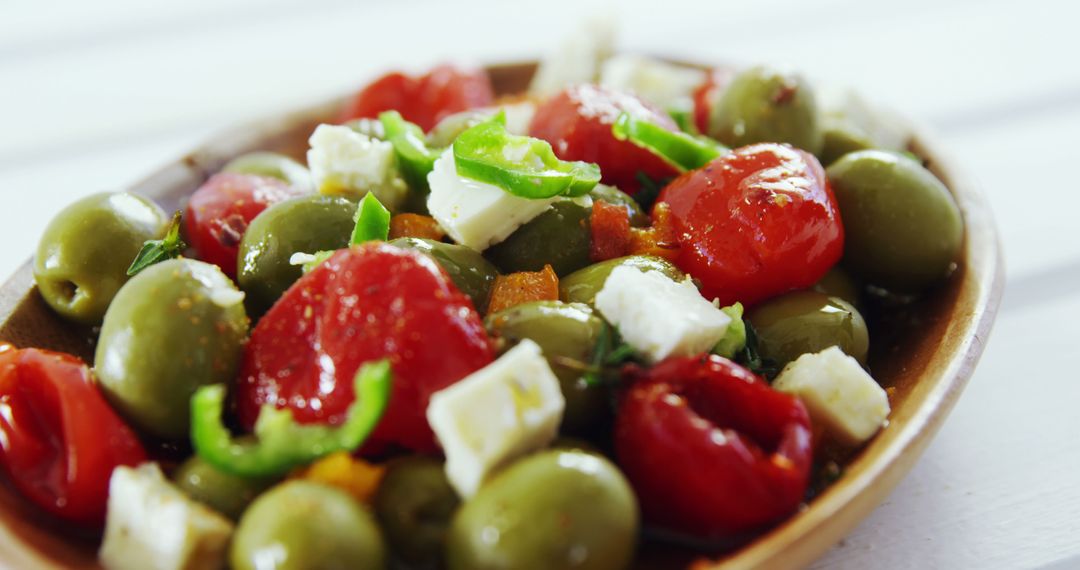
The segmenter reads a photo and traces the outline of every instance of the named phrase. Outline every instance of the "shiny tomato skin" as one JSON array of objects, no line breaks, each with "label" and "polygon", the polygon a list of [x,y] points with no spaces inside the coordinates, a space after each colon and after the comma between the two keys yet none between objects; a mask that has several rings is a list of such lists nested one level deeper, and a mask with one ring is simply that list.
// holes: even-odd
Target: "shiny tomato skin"
[{"label": "shiny tomato skin", "polygon": [[136,435],[113,411],[95,385],[89,368],[79,359],[70,355],[35,349],[18,350],[6,344],[0,344],[0,407],[6,412],[0,415],[0,461],[9,478],[22,495],[41,508],[63,519],[87,527],[99,526],[104,522],[109,482],[113,469],[121,465],[134,466],[146,460],[146,454]]},{"label": "shiny tomato skin", "polygon": [[375,118],[383,111],[396,110],[407,120],[416,124],[426,131],[430,130],[442,119],[452,114],[471,109],[491,105],[494,100],[494,93],[489,77],[483,69],[463,67],[449,64],[442,64],[433,68],[426,74],[416,77],[397,72],[388,73],[363,88],[350,103],[342,115],[342,122],[359,118]]},{"label": "shiny tomato skin", "polygon": [[192,194],[184,215],[184,233],[191,246],[195,248],[199,259],[218,266],[228,277],[235,278],[237,271],[237,260],[239,243],[250,222],[270,205],[302,194],[303,190],[292,187],[285,182],[275,178],[246,174],[220,173],[213,176]]},{"label": "shiny tomato skin", "polygon": [[616,457],[639,497],[647,523],[702,538],[721,538],[756,531],[791,514],[802,501],[808,484],[813,454],[810,422],[806,409],[796,397],[776,391],[743,367],[719,356],[671,358],[644,372],[622,400],[615,424]]},{"label": "shiny tomato skin", "polygon": [[739,301],[748,306],[785,292],[812,286],[839,260],[843,252],[844,234],[838,207],[822,167],[812,155],[787,145],[764,143],[739,148],[699,169],[685,173],[664,188],[657,201],[668,204],[679,240],[678,267],[701,281],[703,295],[710,299],[717,298],[723,306]]},{"label": "shiny tomato skin", "polygon": [[251,428],[263,403],[291,409],[298,421],[305,423],[338,423],[354,399],[354,375],[363,363],[389,357],[393,373],[392,390],[389,406],[371,438],[373,449],[389,443],[419,452],[432,452],[438,449],[425,415],[430,396],[493,361],[493,352],[481,320],[468,298],[459,291],[436,263],[424,255],[379,242],[340,251],[296,282],[257,324],[246,347],[236,394],[239,419],[244,426]]},{"label": "shiny tomato skin", "polygon": [[612,133],[612,125],[623,111],[637,118],[645,119],[674,131],[678,128],[669,116],[633,95],[594,85],[583,84],[570,87],[549,99],[539,106],[530,124],[530,135],[548,141],[558,157],[564,160],[578,160],[599,164],[603,183],[612,185],[629,194],[634,194],[640,189],[639,172],[656,181],[676,176],[677,170],[652,153],[630,142],[617,140]]}]

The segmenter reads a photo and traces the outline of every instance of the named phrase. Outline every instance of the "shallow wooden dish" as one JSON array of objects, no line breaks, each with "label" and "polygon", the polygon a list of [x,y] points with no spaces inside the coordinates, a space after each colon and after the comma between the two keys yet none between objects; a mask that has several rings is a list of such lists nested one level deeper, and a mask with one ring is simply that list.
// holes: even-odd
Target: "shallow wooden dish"
[{"label": "shallow wooden dish", "polygon": [[[959,269],[947,282],[906,315],[903,334],[874,342],[870,361],[876,378],[889,389],[892,411],[889,426],[846,464],[843,477],[796,515],[731,554],[709,561],[693,553],[652,544],[641,552],[641,568],[680,568],[693,564],[694,568],[786,568],[804,566],[824,553],[883,501],[916,461],[946,417],[973,372],[993,323],[1004,285],[1003,267],[995,228],[985,200],[979,192],[953,170],[947,158],[923,134],[915,134],[910,146],[950,188],[964,213],[967,237]],[[337,100],[223,133],[212,141],[132,186],[130,190],[153,198],[168,210],[177,208],[183,199],[232,157],[254,150],[272,150],[303,158],[309,135],[318,123],[333,121],[345,99]],[[0,565],[10,568],[96,568],[97,539],[44,519],[6,484],[0,487]],[[0,289],[0,339],[22,347],[38,347],[74,353],[92,361],[93,333],[88,329],[71,326],[52,313],[36,293],[28,261]],[[535,63],[496,65],[488,68],[497,92],[505,94],[523,92],[535,68]]]}]

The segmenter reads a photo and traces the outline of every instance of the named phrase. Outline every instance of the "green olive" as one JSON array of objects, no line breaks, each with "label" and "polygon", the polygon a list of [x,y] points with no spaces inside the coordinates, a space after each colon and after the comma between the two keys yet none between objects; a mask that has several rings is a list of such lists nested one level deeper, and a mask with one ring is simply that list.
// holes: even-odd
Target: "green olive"
[{"label": "green olive", "polygon": [[554,203],[551,208],[516,230],[505,240],[487,249],[484,254],[502,271],[508,273],[522,271],[539,271],[549,263],[557,275],[563,276],[590,264],[590,227],[589,222],[591,210],[573,201],[562,201]]},{"label": "green olive", "polygon": [[274,483],[274,479],[240,477],[223,472],[206,462],[199,455],[194,455],[178,467],[171,477],[177,486],[191,498],[234,520],[238,519],[249,504],[260,494]]},{"label": "green olive", "polygon": [[515,462],[483,486],[454,516],[447,539],[447,566],[452,570],[476,569],[555,570],[568,569],[599,570],[627,568],[633,559],[638,529],[638,510],[634,494],[621,472],[604,457],[577,450],[548,450]]},{"label": "green olive", "polygon": [[373,505],[376,516],[383,529],[392,552],[400,559],[409,563],[426,567],[436,565],[443,556],[446,532],[452,517],[460,502],[458,496],[448,482],[442,461],[431,457],[411,456],[391,462],[378,488]]},{"label": "green olive", "polygon": [[313,253],[324,250],[333,250],[347,246],[355,223],[353,219],[357,204],[345,198],[312,195],[291,199],[272,205],[261,213],[250,223],[239,246],[238,263],[238,283],[248,296],[247,303],[253,314],[262,314],[303,274],[301,267],[289,264],[291,256],[296,253]]},{"label": "green olive", "polygon": [[437,262],[447,273],[456,286],[465,294],[471,298],[475,307],[482,313],[486,310],[493,285],[498,273],[497,269],[478,252],[465,246],[418,238],[401,238],[390,241],[390,245],[414,250],[429,256]]},{"label": "green olive", "polygon": [[115,294],[128,279],[126,271],[146,241],[161,237],[168,221],[164,212],[152,202],[142,197],[126,193],[100,193],[83,198],[63,209],[51,220],[39,242],[33,266],[34,277],[43,299],[58,313],[66,319],[90,325],[99,324]]},{"label": "green olive", "polygon": [[214,265],[187,259],[174,259],[145,268],[120,289],[105,316],[95,354],[95,372],[103,392],[115,409],[137,428],[156,437],[171,439],[188,437],[190,396],[202,385],[234,382],[248,326],[241,295],[230,280]]},{"label": "green olive", "polygon": [[836,118],[826,118],[823,122],[823,145],[819,156],[821,164],[828,166],[844,155],[853,152],[862,150],[873,149],[875,145],[871,139],[865,132],[850,121]]},{"label": "green olive", "polygon": [[493,114],[489,111],[479,110],[469,110],[452,114],[439,121],[427,135],[427,142],[430,147],[441,148],[451,145],[458,135],[469,128],[491,118]]},{"label": "green olive", "polygon": [[818,111],[812,88],[801,76],[768,67],[758,66],[739,72],[722,92],[710,118],[709,135],[734,148],[760,142],[787,143],[813,154],[819,154],[823,144],[823,135],[818,123]]},{"label": "green olive", "polygon": [[833,297],[837,297],[856,307],[860,306],[860,290],[856,281],[851,277],[849,273],[839,266],[833,266],[812,288],[813,290]]},{"label": "green olive", "polygon": [[588,305],[580,303],[569,304],[558,301],[540,301],[515,306],[488,316],[485,322],[490,335],[494,338],[504,340],[508,349],[523,339],[530,339],[539,345],[560,383],[566,405],[560,432],[585,434],[608,416],[609,408],[606,390],[599,386],[588,385],[583,379],[581,369],[566,365],[567,360],[588,363],[603,327],[603,322]]},{"label": "green olive", "polygon": [[634,198],[614,187],[602,184],[598,184],[589,194],[594,201],[598,201],[605,202],[609,204],[625,206],[630,216],[630,222],[633,227],[645,227],[650,225],[651,221],[649,217]]},{"label": "green olive", "polygon": [[333,487],[301,480],[292,480],[279,485],[257,498],[243,514],[233,536],[229,557],[233,570],[323,570],[380,569],[386,567],[387,558],[382,536],[371,514],[349,495]]},{"label": "green olive", "polygon": [[578,302],[593,305],[596,295],[602,288],[607,278],[614,269],[619,266],[627,266],[634,267],[644,272],[656,270],[673,279],[680,280],[684,277],[682,272],[669,262],[661,258],[650,256],[627,256],[598,263],[579,270],[561,279],[559,284],[561,300],[565,302]]},{"label": "green olive", "polygon": [[775,362],[780,369],[804,353],[815,353],[835,345],[845,353],[865,364],[869,345],[869,338],[866,323],[856,309],[844,300],[813,291],[801,291],[780,296],[755,307],[746,315],[757,333],[758,349],[762,356]]},{"label": "green olive", "polygon": [[858,276],[873,284],[898,293],[916,293],[945,277],[959,256],[963,238],[963,223],[960,211],[945,185],[920,164],[902,155],[884,151],[868,150],[847,154],[826,170],[839,206],[845,230],[844,265]]},{"label": "green olive", "polygon": [[314,189],[310,173],[306,167],[298,162],[282,154],[271,152],[252,152],[238,157],[232,160],[223,167],[222,171],[243,174],[250,174],[275,178],[282,180],[297,188]]}]

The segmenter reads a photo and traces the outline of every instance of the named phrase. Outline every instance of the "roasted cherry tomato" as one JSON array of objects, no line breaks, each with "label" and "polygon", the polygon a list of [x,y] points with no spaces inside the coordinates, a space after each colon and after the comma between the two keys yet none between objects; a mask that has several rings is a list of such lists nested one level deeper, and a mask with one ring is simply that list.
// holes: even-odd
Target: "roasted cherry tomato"
[{"label": "roasted cherry tomato", "polygon": [[230,277],[235,278],[237,271],[237,259],[239,243],[250,222],[271,204],[303,194],[304,190],[292,187],[280,179],[246,174],[220,173],[212,177],[191,195],[185,215],[185,234],[201,260],[217,265]]},{"label": "roasted cherry tomato", "polygon": [[566,160],[578,160],[596,163],[600,166],[603,182],[612,185],[629,194],[635,194],[640,187],[639,172],[653,180],[659,180],[675,176],[676,170],[650,151],[637,146],[631,142],[617,140],[612,133],[612,125],[621,113],[626,112],[639,119],[647,120],[674,131],[678,128],[670,117],[633,95],[587,84],[570,87],[547,101],[538,108],[530,124],[530,135],[550,142],[557,157]]},{"label": "roasted cherry tomato", "polygon": [[442,119],[452,114],[478,107],[491,105],[494,99],[494,93],[489,79],[485,71],[479,68],[467,68],[443,63],[422,76],[414,77],[398,72],[389,73],[371,83],[358,93],[344,113],[342,121],[360,118],[376,118],[382,111],[397,110],[406,120],[416,124],[426,131],[430,130]]},{"label": "roasted cherry tomato", "polygon": [[0,461],[13,484],[32,502],[59,517],[86,526],[100,525],[104,521],[110,476],[114,468],[121,465],[134,466],[146,460],[146,454],[134,432],[121,421],[99,392],[93,381],[90,370],[80,359],[70,355],[35,349],[18,350],[7,344],[0,344]]},{"label": "roasted cherry tomato", "polygon": [[717,68],[712,70],[707,74],[705,82],[695,89],[692,95],[693,102],[694,124],[700,133],[708,133],[709,125],[712,111],[715,107],[721,92],[735,74],[732,69]]},{"label": "roasted cherry tomato", "polygon": [[740,148],[674,180],[661,193],[658,201],[669,205],[680,247],[675,261],[678,267],[700,281],[703,295],[708,299],[718,298],[722,306],[737,302],[749,305],[784,292],[812,286],[838,261],[843,251],[844,234],[838,207],[821,165],[812,155],[787,145],[764,143]]},{"label": "roasted cherry tomato", "polygon": [[371,438],[375,448],[389,443],[427,453],[438,449],[425,415],[430,395],[493,361],[493,352],[481,320],[469,299],[456,288],[438,263],[418,252],[376,242],[339,251],[295,283],[257,324],[247,345],[236,395],[239,418],[244,426],[251,428],[263,403],[291,409],[298,421],[306,423],[337,423],[353,400],[354,377],[361,364],[388,357],[393,371],[393,386],[389,406]]},{"label": "roasted cherry tomato", "polygon": [[793,512],[804,498],[812,463],[811,427],[807,411],[796,397],[776,391],[743,367],[721,357],[712,355],[669,359],[648,370],[637,372],[638,377],[620,405],[614,430],[617,458],[639,497],[646,521],[650,524],[704,538],[719,538],[756,530]]}]

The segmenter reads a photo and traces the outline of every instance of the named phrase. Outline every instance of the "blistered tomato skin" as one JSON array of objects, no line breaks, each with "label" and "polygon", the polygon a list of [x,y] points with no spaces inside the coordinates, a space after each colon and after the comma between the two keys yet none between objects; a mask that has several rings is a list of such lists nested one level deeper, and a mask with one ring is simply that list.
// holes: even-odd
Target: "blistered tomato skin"
[{"label": "blistered tomato skin", "polygon": [[445,117],[466,110],[491,105],[494,100],[494,93],[489,78],[483,69],[444,64],[435,67],[424,76],[414,77],[397,72],[387,74],[368,85],[360,91],[343,114],[342,122],[359,118],[376,118],[382,111],[397,110],[406,120],[417,124],[427,132]]},{"label": "blistered tomato skin", "polygon": [[301,195],[303,191],[295,188],[280,179],[249,174],[220,173],[212,177],[191,195],[184,217],[185,235],[201,260],[216,265],[231,278],[235,278],[239,245],[249,223],[260,213],[272,204]]},{"label": "blistered tomato skin", "polygon": [[237,409],[242,425],[251,428],[263,403],[291,409],[298,421],[306,423],[337,423],[354,399],[354,377],[361,364],[388,357],[393,371],[393,386],[389,406],[370,440],[374,445],[393,444],[420,452],[432,452],[438,449],[424,413],[431,395],[493,361],[493,352],[481,320],[468,298],[457,289],[437,263],[425,255],[379,242],[342,250],[297,281],[256,325],[246,349],[237,391]]},{"label": "blistered tomato skin", "polygon": [[97,526],[104,522],[109,480],[113,469],[120,465],[134,466],[146,460],[146,454],[136,435],[109,406],[94,384],[89,367],[74,356],[35,349],[17,350],[6,344],[0,344],[0,420],[0,462],[13,484],[33,503],[61,518],[84,526]]},{"label": "blistered tomato skin", "polygon": [[737,302],[749,305],[785,292],[814,285],[843,254],[844,232],[837,204],[820,163],[812,155],[787,145],[764,143],[740,148],[676,179],[662,191],[658,200],[669,205],[680,246],[676,262],[679,268],[701,281],[703,294],[707,299],[718,298],[722,306]]},{"label": "blistered tomato skin", "polygon": [[620,464],[636,491],[647,523],[703,538],[719,538],[752,531],[779,520],[795,510],[805,495],[812,462],[811,425],[805,407],[794,397],[774,390],[743,367],[716,355],[669,359],[642,373],[626,395],[618,411],[615,432],[616,454]]},{"label": "blistered tomato skin", "polygon": [[676,170],[654,154],[629,142],[616,140],[612,132],[612,125],[621,113],[626,112],[638,119],[644,119],[674,131],[677,127],[670,117],[635,96],[594,85],[578,85],[566,89],[539,106],[529,128],[529,135],[549,141],[556,155],[563,160],[579,160],[598,164],[601,169],[602,181],[632,195],[640,189],[639,171],[654,181],[676,176]]}]

